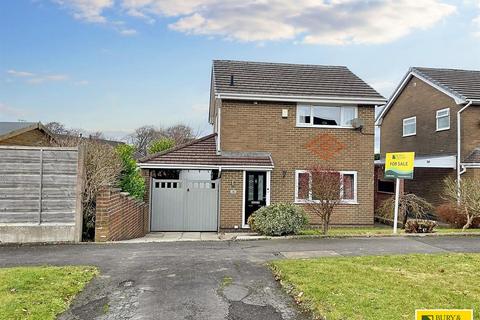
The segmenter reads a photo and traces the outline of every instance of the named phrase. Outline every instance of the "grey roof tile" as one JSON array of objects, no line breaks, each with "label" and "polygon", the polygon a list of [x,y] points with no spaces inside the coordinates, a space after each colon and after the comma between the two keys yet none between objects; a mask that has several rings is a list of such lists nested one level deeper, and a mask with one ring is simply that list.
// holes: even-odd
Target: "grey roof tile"
[{"label": "grey roof tile", "polygon": [[463,162],[466,163],[480,163],[480,146],[479,146],[471,152],[464,160]]},{"label": "grey roof tile", "polygon": [[344,66],[332,66],[253,62],[225,60],[213,60],[214,93],[256,94],[291,96],[310,96],[333,97],[364,98],[385,99],[378,92]]},{"label": "grey roof tile", "polygon": [[480,100],[480,71],[472,70],[450,69],[434,68],[414,67],[411,69],[433,82],[454,94],[466,100]]}]

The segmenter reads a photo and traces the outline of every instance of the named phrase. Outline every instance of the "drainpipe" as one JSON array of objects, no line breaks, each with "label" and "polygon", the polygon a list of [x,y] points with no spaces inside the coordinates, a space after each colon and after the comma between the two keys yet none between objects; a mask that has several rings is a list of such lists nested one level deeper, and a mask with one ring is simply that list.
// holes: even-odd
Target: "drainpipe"
[{"label": "drainpipe", "polygon": [[466,109],[472,104],[472,101],[469,101],[466,105],[457,112],[457,201],[460,201],[461,193],[460,195],[461,186],[460,182],[461,176],[466,170],[461,166],[461,113]]}]

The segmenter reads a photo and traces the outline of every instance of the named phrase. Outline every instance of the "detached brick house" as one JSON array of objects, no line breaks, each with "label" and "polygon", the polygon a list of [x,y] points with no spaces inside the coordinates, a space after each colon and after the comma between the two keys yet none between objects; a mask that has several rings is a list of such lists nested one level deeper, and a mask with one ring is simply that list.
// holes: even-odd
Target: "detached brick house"
[{"label": "detached brick house", "polygon": [[[418,68],[414,67],[409,70],[378,117],[376,124],[381,127],[381,163],[383,163],[387,152],[415,151],[416,155],[414,175],[414,180],[405,180],[404,191],[422,196],[435,205],[442,204],[443,180],[448,176],[477,176],[480,180],[480,71],[426,68]],[[380,179],[378,186],[382,185],[387,189],[393,190],[388,183]]]},{"label": "detached brick house", "polygon": [[[385,99],[346,67],[231,61],[220,60],[213,62],[211,81],[209,121],[213,126],[213,133],[190,143],[140,160],[139,164],[148,182],[149,190],[146,197],[150,204],[150,231],[208,231],[248,229],[247,218],[260,207],[279,202],[289,202],[301,205],[306,201],[298,197],[299,179],[308,178],[308,169],[316,164],[339,171],[344,187],[342,203],[337,208],[332,218],[335,225],[372,225],[374,220],[373,209],[374,107],[385,103]],[[312,214],[311,224],[319,224],[320,220]]]}]

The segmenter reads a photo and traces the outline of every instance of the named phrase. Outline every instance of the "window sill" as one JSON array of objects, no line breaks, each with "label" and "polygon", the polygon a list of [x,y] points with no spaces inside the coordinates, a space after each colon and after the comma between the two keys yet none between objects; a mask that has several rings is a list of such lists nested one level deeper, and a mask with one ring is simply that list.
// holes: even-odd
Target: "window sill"
[{"label": "window sill", "polygon": [[[353,200],[351,201],[342,201],[337,204],[339,205],[358,205],[359,203],[357,201]],[[310,202],[301,200],[296,200],[295,199],[294,204],[307,204],[312,202]],[[315,201],[311,203],[319,203],[321,202],[319,201]]]},{"label": "window sill", "polygon": [[296,124],[296,127],[303,128],[322,128],[339,129],[355,129],[354,127],[350,126],[340,126],[322,125],[312,125]]},{"label": "window sill", "polygon": [[416,136],[416,133],[412,134],[404,135],[401,136],[404,137]]},{"label": "window sill", "polygon": [[436,128],[436,132],[438,132],[450,130],[450,126],[449,128],[437,129]]}]

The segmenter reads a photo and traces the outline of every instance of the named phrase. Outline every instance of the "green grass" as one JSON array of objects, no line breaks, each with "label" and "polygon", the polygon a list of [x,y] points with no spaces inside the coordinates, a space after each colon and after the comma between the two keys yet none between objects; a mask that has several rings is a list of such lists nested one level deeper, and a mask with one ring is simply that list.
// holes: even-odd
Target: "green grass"
[{"label": "green grass", "polygon": [[79,266],[51,267],[44,266],[40,267],[30,267],[0,268],[0,319],[37,319],[42,320],[55,319],[57,315],[61,313],[67,309],[72,300],[98,272],[96,268],[87,266]]},{"label": "green grass", "polygon": [[300,303],[319,317],[325,317],[330,320],[341,319],[366,320],[414,319],[415,309],[426,308],[455,308],[474,309],[474,318],[480,318],[480,287],[477,280],[480,275],[480,254],[438,254],[434,255],[408,255],[390,256],[326,258],[303,260],[281,260],[271,263],[271,267],[282,283]]},{"label": "green grass", "polygon": [[[328,232],[328,236],[367,236],[384,235],[388,235],[393,234],[393,228],[389,226],[375,226],[373,227],[335,227],[331,228]],[[457,233],[462,232],[462,229],[444,228],[436,228],[435,231],[440,234]],[[299,235],[323,235],[322,230],[320,229],[308,229],[300,231]],[[480,229],[467,229],[465,232],[469,233],[476,232],[480,233]],[[404,230],[398,228],[398,234],[405,234]]]}]

